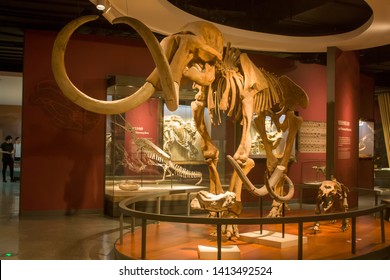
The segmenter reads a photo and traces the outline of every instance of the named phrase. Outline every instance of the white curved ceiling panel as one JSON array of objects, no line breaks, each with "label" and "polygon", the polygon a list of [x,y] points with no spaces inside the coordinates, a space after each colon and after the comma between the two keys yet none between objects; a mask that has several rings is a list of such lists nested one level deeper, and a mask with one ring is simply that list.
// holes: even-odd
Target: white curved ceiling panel
[{"label": "white curved ceiling panel", "polygon": [[[357,29],[350,32],[341,34],[324,36],[304,37],[277,35],[251,31],[215,24],[223,33],[226,42],[231,42],[232,46],[242,49],[261,51],[288,52],[326,52],[327,48],[333,46],[345,51],[363,49],[390,44],[390,1],[380,0],[365,0],[373,11],[373,15],[370,20]],[[104,16],[111,22],[115,18],[121,16],[130,16],[138,19],[148,26],[154,32],[167,35],[177,32],[180,27],[192,21],[203,20],[179,9],[165,0],[144,0],[140,1],[128,0],[109,0],[111,7],[105,10]],[[96,2],[96,0],[91,0],[91,2]]]}]

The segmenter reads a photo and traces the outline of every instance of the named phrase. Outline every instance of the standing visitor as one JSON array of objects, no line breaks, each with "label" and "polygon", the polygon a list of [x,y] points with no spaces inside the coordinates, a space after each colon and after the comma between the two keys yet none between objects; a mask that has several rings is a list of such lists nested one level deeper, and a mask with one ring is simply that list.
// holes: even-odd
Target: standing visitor
[{"label": "standing visitor", "polygon": [[3,168],[2,167],[3,182],[7,182],[6,179],[6,174],[7,166],[9,166],[10,170],[10,174],[11,182],[15,181],[13,176],[14,168],[14,161],[13,157],[14,153],[14,146],[12,142],[12,138],[9,134],[5,139],[5,142],[1,143],[0,150],[2,154],[2,158]]}]

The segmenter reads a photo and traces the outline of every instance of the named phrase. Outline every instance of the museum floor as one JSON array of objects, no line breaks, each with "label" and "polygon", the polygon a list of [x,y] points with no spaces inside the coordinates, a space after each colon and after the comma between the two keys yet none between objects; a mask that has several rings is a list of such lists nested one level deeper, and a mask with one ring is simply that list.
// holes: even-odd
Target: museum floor
[{"label": "museum floor", "polygon": [[19,183],[0,183],[0,253],[1,260],[74,260],[90,260],[113,259],[112,251],[114,242],[118,237],[119,223],[117,219],[95,214],[68,216],[41,216],[19,217],[18,213],[19,197]]},{"label": "museum floor", "polygon": [[[106,260],[115,258],[114,245],[119,237],[119,219],[97,214],[88,214],[69,216],[37,216],[19,217],[18,213],[19,197],[19,183],[0,183],[0,241],[0,260],[89,260]],[[366,207],[374,205],[374,201],[372,197],[367,197],[361,196],[359,199],[359,207]],[[388,239],[390,223],[386,222],[386,239]],[[303,204],[303,209],[312,209],[314,205],[307,205]],[[291,208],[299,208],[299,204],[295,205],[290,205]],[[291,258],[295,259],[295,252]]]}]

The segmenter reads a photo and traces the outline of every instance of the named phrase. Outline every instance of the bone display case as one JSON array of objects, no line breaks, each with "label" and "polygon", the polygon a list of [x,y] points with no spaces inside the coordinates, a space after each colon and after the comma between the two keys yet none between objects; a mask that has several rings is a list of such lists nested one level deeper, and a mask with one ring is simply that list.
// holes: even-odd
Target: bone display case
[{"label": "bone display case", "polygon": [[[194,164],[202,155],[197,149],[198,142],[189,144],[185,141],[193,130],[190,130],[191,122],[190,107],[186,106],[183,115],[167,118],[172,133],[168,135],[172,137],[173,145],[179,146],[182,158],[175,162],[168,152],[164,150],[164,142],[165,134],[164,125],[163,100],[153,97],[146,102],[128,112],[110,115],[106,119],[105,187],[105,213],[111,216],[118,216],[118,203],[122,200],[144,190],[146,185],[150,187],[154,186],[156,190],[167,186],[193,186],[203,181],[204,160],[199,164]],[[107,100],[118,100],[132,94],[142,86],[140,77],[114,76],[107,80]],[[185,157],[194,154],[197,158],[193,160]],[[172,130],[177,129],[176,125],[180,126],[175,134]],[[186,150],[178,144],[187,147],[191,147]],[[186,130],[189,129],[189,133],[185,134]],[[184,110],[178,110],[177,114]]]}]

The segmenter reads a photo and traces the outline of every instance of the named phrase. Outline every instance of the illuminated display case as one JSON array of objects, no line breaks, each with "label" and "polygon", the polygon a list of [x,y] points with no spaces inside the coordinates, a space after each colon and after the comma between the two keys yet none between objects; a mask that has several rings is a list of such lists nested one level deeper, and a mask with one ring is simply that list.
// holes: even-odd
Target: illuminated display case
[{"label": "illuminated display case", "polygon": [[[105,166],[105,212],[112,216],[118,216],[118,203],[128,197],[133,196],[135,192],[144,190],[148,187],[162,188],[179,184],[184,185],[195,185],[207,180],[204,175],[209,175],[200,149],[200,137],[192,121],[192,111],[190,105],[184,100],[180,100],[180,106],[175,112],[171,112],[166,109],[161,95],[158,91],[146,102],[128,112],[116,115],[108,115],[106,119],[106,143]],[[108,100],[118,100],[135,93],[144,82],[144,79],[131,77],[115,76],[108,80]]]},{"label": "illuminated display case", "polygon": [[[174,162],[187,163],[191,163],[195,164],[201,162],[203,164],[204,160],[201,149],[201,137],[195,126],[193,119],[191,106],[185,105],[179,105],[179,108],[174,112],[170,112],[164,104],[163,115],[164,113],[163,124],[163,150],[169,154]],[[208,131],[211,131],[211,124],[208,116],[205,120]]]},{"label": "illuminated display case", "polygon": [[362,158],[372,158],[374,155],[374,122],[370,121],[366,121],[360,120],[359,123],[359,157]]}]

